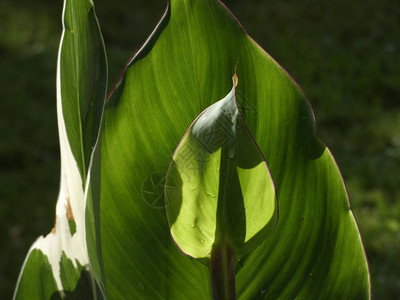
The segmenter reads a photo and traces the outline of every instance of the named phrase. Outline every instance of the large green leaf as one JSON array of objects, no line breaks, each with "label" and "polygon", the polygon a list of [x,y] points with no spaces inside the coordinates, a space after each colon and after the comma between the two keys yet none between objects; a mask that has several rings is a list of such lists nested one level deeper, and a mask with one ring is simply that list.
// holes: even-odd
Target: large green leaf
[{"label": "large green leaf", "polygon": [[94,12],[93,3],[89,0],[66,0],[64,4],[63,17],[63,31],[59,51],[57,73],[57,111],[61,158],[61,179],[59,197],[57,203],[54,229],[45,237],[40,237],[32,246],[28,253],[18,281],[14,296],[17,299],[50,299],[63,297],[96,298],[101,295],[101,265],[98,259],[99,249],[97,245],[99,236],[93,235],[94,229],[98,225],[94,212],[95,203],[99,203],[98,187],[99,176],[90,176],[95,156],[93,151],[98,138],[104,104],[107,81],[107,67],[104,46],[97,19]]},{"label": "large green leaf", "polygon": [[102,248],[106,287],[111,298],[167,299],[210,299],[210,275],[207,267],[181,254],[171,240],[163,211],[160,207],[164,177],[171,156],[191,122],[206,108],[225,96],[231,89],[231,76],[238,61],[237,73],[241,81],[236,91],[246,124],[263,154],[269,167],[279,201],[279,219],[275,233],[248,255],[236,262],[236,288],[239,299],[295,299],[365,299],[369,297],[369,276],[365,254],[340,173],[329,151],[315,136],[314,118],[309,104],[303,92],[281,67],[251,39],[225,7],[216,0],[171,0],[163,19],[143,47],[131,60],[106,106],[102,139],[101,207],[100,212]]}]

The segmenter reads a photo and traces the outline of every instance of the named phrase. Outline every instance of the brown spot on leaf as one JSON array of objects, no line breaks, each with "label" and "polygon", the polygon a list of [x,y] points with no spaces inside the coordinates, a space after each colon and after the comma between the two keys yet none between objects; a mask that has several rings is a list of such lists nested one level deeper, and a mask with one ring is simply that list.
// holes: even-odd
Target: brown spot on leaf
[{"label": "brown spot on leaf", "polygon": [[55,234],[56,232],[56,227],[57,219],[57,215],[55,215],[54,225],[50,233]]},{"label": "brown spot on leaf", "polygon": [[[74,224],[74,217],[69,197],[67,197],[66,200],[67,200],[66,209],[66,215],[67,219],[69,222],[70,228],[71,226],[71,220]],[[50,233],[54,234],[56,233],[57,215],[55,217],[54,225]]]},{"label": "brown spot on leaf", "polygon": [[76,232],[76,224],[74,218],[73,213],[70,202],[70,200],[67,196],[67,198],[66,215],[70,232],[71,236],[75,234]]},{"label": "brown spot on leaf", "polygon": [[71,206],[69,197],[67,197],[67,205],[66,209],[67,207],[66,216],[68,221],[73,220],[74,220],[73,212]]}]

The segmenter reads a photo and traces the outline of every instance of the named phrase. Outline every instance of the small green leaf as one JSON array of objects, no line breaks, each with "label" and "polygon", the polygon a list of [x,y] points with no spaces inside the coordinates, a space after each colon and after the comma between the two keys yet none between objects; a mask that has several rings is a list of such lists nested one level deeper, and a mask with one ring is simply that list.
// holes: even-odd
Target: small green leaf
[{"label": "small green leaf", "polygon": [[243,118],[239,113],[236,101],[236,93],[237,75],[233,79],[233,87],[226,97],[204,110],[192,124],[181,141],[173,156],[166,178],[165,186],[169,188],[175,187],[176,191],[171,199],[171,194],[166,188],[166,212],[172,236],[180,249],[189,256],[208,261],[214,248],[224,241],[233,248],[236,258],[246,254],[256,247],[271,233],[275,226],[277,213],[276,199],[274,185],[264,158],[256,143],[247,128]]}]

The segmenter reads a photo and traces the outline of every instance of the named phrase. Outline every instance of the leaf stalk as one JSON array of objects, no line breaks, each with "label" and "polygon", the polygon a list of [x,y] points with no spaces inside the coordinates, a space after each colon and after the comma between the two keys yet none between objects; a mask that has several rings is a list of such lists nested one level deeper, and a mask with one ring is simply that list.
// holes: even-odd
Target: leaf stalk
[{"label": "leaf stalk", "polygon": [[225,241],[213,249],[211,256],[211,263],[210,267],[211,277],[212,299],[215,300],[236,300],[235,278],[234,261],[234,255],[231,247],[229,247]]}]

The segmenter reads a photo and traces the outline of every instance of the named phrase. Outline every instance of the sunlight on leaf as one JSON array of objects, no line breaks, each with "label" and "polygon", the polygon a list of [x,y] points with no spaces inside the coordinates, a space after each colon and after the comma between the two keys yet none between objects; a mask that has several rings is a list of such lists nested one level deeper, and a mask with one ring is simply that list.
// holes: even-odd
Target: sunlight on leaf
[{"label": "sunlight on leaf", "polygon": [[233,79],[233,87],[226,97],[204,110],[192,124],[179,144],[174,154],[166,176],[165,186],[175,186],[176,192],[171,199],[169,193],[165,193],[167,215],[172,236],[180,249],[189,256],[201,259],[210,259],[213,248],[220,243],[222,239],[227,239],[229,244],[234,250],[236,257],[247,254],[262,242],[265,237],[271,233],[275,225],[277,213],[275,190],[264,158],[256,143],[251,136],[237,107],[235,90],[238,82],[236,73]]}]

